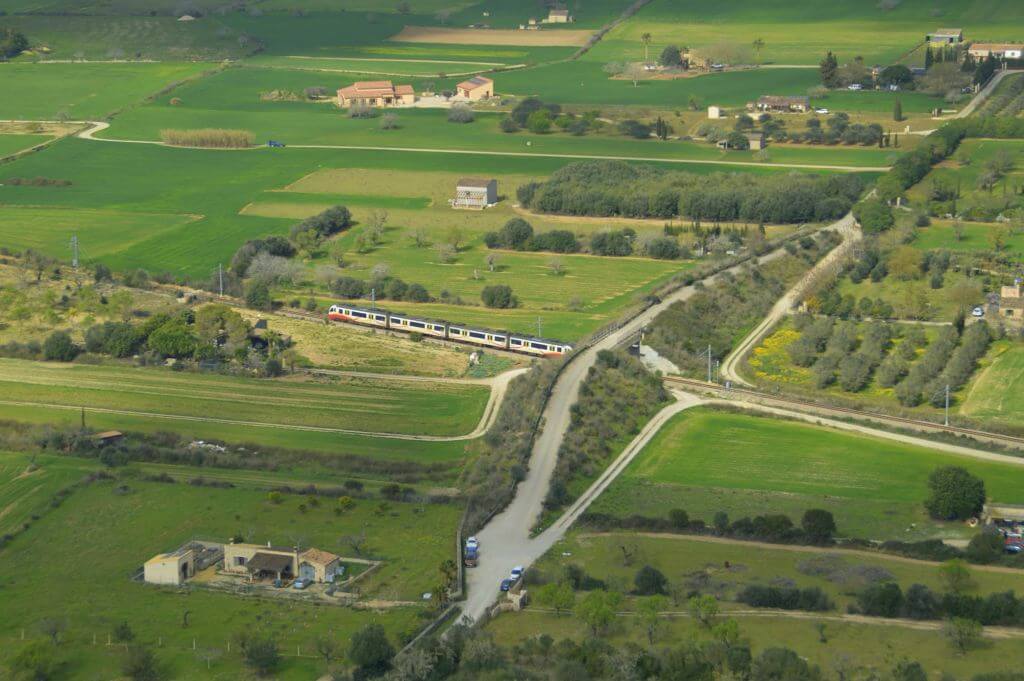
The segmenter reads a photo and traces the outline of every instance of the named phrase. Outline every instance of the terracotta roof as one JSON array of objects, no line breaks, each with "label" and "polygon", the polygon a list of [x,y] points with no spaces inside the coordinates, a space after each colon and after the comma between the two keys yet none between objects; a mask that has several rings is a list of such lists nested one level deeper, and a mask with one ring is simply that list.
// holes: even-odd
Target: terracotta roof
[{"label": "terracotta roof", "polygon": [[394,91],[396,95],[412,95],[416,93],[412,85],[404,84],[402,85],[395,86]]},{"label": "terracotta roof", "polygon": [[757,100],[759,104],[778,106],[787,106],[797,104],[801,104],[807,106],[809,103],[809,98],[806,96],[784,96],[766,95],[761,97]]},{"label": "terracotta roof", "polygon": [[279,573],[292,565],[292,558],[288,556],[258,552],[247,562],[246,567],[249,572],[254,572],[265,571]]},{"label": "terracotta roof", "polygon": [[475,187],[484,188],[488,187],[492,179],[472,178],[460,178],[457,183],[457,187]]},{"label": "terracotta roof", "polygon": [[959,35],[963,32],[963,28],[939,28],[932,32],[931,35]]},{"label": "terracotta roof", "polygon": [[326,566],[339,559],[338,555],[315,548],[311,548],[303,552],[300,556],[299,560],[323,566]]},{"label": "terracotta roof", "polygon": [[1009,50],[1019,50],[1024,49],[1024,44],[1006,43],[974,43],[971,46],[969,51],[995,51],[997,52]]},{"label": "terracotta roof", "polygon": [[338,90],[338,94],[343,97],[372,97],[414,94],[414,90],[411,85],[400,85],[396,86],[390,81],[387,80],[383,81],[359,81]]},{"label": "terracotta roof", "polygon": [[551,9],[549,15],[550,16],[568,16],[569,14],[568,9]]},{"label": "terracotta roof", "polygon": [[466,90],[471,90],[493,83],[493,80],[480,76],[476,76],[458,84],[457,87]]}]

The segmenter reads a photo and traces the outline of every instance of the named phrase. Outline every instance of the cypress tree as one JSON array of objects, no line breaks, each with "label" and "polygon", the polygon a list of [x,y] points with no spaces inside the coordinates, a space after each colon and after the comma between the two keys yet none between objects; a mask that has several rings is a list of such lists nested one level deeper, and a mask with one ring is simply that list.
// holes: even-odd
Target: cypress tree
[{"label": "cypress tree", "polygon": [[899,97],[897,97],[894,102],[893,113],[893,119],[898,122],[903,120],[903,115],[901,101]]}]

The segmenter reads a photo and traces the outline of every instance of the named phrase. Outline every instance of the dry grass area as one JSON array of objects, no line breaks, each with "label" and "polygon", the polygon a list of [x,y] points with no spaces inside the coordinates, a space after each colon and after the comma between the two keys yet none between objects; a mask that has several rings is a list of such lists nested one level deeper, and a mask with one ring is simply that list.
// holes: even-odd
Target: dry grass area
[{"label": "dry grass area", "polygon": [[593,33],[587,30],[516,30],[453,28],[406,26],[400,32],[388,39],[395,42],[407,42],[470,45],[493,45],[535,47],[566,46],[575,47],[584,45]]},{"label": "dry grass area", "polygon": [[462,377],[468,368],[469,351],[427,342],[414,342],[401,335],[386,336],[375,331],[354,326],[321,323],[238,308],[238,312],[252,323],[261,318],[268,320],[268,327],[292,338],[299,352],[317,367],[382,373],[448,377]]}]

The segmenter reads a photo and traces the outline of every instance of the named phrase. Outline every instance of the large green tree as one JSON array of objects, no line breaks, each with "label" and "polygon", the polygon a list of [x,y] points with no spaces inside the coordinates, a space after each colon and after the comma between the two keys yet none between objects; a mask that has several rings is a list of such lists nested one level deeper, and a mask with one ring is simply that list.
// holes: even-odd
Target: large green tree
[{"label": "large green tree", "polygon": [[931,517],[944,520],[963,520],[979,514],[985,502],[986,494],[984,482],[960,466],[944,466],[933,471],[927,480],[930,494],[924,504]]}]

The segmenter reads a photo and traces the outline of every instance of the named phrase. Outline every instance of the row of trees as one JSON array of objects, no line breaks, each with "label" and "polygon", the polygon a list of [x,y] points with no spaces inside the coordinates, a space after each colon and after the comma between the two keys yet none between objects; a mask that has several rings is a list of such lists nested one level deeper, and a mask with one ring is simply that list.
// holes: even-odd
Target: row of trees
[{"label": "row of trees", "polygon": [[776,223],[795,223],[833,220],[846,213],[864,189],[863,180],[854,174],[838,175],[827,177],[797,174],[756,176],[720,173],[701,175],[615,161],[591,161],[571,164],[556,172],[545,182],[522,185],[516,193],[522,205],[541,212],[573,215],[634,217],[639,218],[670,218],[678,216],[707,221],[734,221]]},{"label": "row of trees", "polygon": [[175,146],[213,148],[247,148],[252,146],[254,142],[254,136],[252,132],[244,130],[220,129],[203,129],[186,130],[166,129],[160,131],[161,140],[165,144]]}]

